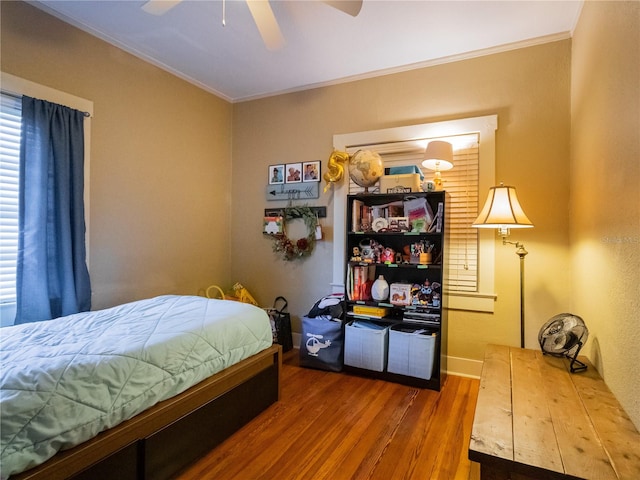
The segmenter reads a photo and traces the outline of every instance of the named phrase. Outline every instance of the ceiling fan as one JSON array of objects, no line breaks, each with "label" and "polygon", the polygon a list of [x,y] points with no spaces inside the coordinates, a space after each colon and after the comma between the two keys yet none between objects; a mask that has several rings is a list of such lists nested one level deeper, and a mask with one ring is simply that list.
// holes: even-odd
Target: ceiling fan
[{"label": "ceiling fan", "polygon": [[[285,41],[270,4],[268,0],[245,0],[256,25],[263,40],[267,48],[272,51],[277,50],[283,46]],[[358,15],[361,9],[363,0],[318,0],[326,4],[354,17]],[[183,1],[184,0],[148,0],[141,8],[146,12],[155,15],[162,15]],[[223,26],[225,22],[224,16],[225,4],[225,0],[222,0],[223,6]]]}]

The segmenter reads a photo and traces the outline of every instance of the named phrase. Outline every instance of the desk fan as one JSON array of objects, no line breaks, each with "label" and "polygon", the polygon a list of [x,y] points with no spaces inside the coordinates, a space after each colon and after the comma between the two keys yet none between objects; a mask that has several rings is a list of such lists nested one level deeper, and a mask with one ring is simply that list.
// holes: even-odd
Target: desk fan
[{"label": "desk fan", "polygon": [[585,370],[587,369],[587,365],[577,359],[578,354],[586,341],[588,337],[588,330],[582,318],[576,315],[568,313],[561,313],[553,317],[543,325],[539,332],[538,338],[542,353],[560,357],[566,357],[571,360],[570,369],[572,373]]}]

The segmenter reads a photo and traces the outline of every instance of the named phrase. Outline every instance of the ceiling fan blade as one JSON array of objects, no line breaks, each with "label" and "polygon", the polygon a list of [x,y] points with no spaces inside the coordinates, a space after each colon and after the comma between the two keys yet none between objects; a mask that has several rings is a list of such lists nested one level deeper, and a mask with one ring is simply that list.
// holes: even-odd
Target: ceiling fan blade
[{"label": "ceiling fan blade", "polygon": [[327,4],[343,12],[355,17],[359,14],[362,7],[363,0],[322,0]]},{"label": "ceiling fan blade", "polygon": [[267,49],[272,51],[280,49],[284,45],[285,41],[268,0],[246,0],[249,9]]},{"label": "ceiling fan blade", "polygon": [[164,14],[182,1],[183,0],[148,0],[141,8],[146,12],[155,15],[159,16]]}]

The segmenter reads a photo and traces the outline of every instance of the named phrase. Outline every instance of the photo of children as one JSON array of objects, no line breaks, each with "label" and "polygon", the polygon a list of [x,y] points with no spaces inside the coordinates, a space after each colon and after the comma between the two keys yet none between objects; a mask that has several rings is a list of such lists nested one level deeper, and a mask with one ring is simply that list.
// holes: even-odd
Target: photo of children
[{"label": "photo of children", "polygon": [[269,168],[269,184],[280,184],[284,183],[284,165],[271,165]]},{"label": "photo of children", "polygon": [[320,161],[314,161],[312,162],[307,162],[303,163],[303,182],[320,182]]}]

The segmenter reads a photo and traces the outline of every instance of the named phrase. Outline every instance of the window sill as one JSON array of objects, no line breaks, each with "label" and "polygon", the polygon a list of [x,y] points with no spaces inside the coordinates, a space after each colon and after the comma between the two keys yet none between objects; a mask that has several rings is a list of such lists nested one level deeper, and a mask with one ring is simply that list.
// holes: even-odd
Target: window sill
[{"label": "window sill", "polygon": [[472,311],[488,313],[494,313],[495,301],[497,298],[497,294],[464,293],[451,292],[444,291],[448,302],[447,307],[450,310],[457,310]]}]

